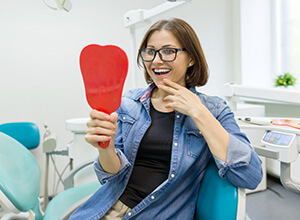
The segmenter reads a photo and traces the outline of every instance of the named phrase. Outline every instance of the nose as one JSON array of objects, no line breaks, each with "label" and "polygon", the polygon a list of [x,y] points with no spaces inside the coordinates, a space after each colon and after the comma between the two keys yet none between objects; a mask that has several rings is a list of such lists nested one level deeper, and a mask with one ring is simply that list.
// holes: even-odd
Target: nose
[{"label": "nose", "polygon": [[160,63],[164,62],[161,58],[161,56],[159,52],[157,51],[155,55],[154,60],[151,62],[156,63]]}]

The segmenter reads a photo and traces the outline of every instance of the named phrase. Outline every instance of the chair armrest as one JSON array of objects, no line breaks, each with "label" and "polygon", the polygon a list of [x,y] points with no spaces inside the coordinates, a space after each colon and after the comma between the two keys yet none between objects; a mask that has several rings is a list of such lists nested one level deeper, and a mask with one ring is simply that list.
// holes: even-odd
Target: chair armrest
[{"label": "chair armrest", "polygon": [[243,188],[238,188],[238,200],[237,213],[236,220],[244,220],[246,216],[246,190]]},{"label": "chair armrest", "polygon": [[101,185],[99,181],[94,181],[92,182],[73,187],[60,193],[51,200],[45,211],[44,215],[43,220],[51,220],[55,219],[56,220],[60,219],[65,218],[69,215],[80,205],[93,194],[101,187]]},{"label": "chair armrest", "polygon": [[61,220],[67,220],[76,209],[85,202],[92,196],[92,195],[93,194],[89,195],[83,198],[75,203],[69,208],[65,211],[63,215],[58,219]]}]

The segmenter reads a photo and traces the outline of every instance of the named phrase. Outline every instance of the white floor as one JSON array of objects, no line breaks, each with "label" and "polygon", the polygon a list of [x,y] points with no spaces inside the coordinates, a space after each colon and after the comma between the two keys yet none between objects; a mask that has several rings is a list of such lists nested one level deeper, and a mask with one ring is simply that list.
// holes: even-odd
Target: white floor
[{"label": "white floor", "polygon": [[300,194],[295,193],[287,190],[282,186],[279,179],[269,176],[268,175],[267,182],[267,190],[250,194],[247,195],[246,200],[246,210],[248,217],[252,220],[300,220]]}]

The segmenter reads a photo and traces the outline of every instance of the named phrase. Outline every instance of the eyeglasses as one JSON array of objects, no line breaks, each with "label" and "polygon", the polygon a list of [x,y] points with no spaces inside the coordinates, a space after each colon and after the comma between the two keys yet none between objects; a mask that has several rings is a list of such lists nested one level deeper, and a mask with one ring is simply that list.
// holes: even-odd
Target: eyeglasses
[{"label": "eyeglasses", "polygon": [[161,60],[167,62],[171,62],[175,60],[177,56],[177,52],[180,51],[186,51],[186,49],[184,48],[162,48],[158,50],[153,49],[149,48],[139,49],[139,53],[142,58],[143,61],[146,62],[150,62],[154,60],[156,56],[157,52],[158,53]]}]

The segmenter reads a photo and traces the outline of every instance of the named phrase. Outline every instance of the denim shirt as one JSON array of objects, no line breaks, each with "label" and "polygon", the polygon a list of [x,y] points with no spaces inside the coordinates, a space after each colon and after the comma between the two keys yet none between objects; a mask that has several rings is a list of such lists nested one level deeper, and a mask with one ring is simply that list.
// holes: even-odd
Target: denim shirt
[{"label": "denim shirt", "polygon": [[[197,92],[194,87],[189,90],[197,94],[201,101],[226,130],[230,135],[229,143],[226,163],[220,160],[212,155],[206,142],[199,129],[191,118],[179,112],[175,111],[175,118],[172,151],[169,174],[167,179],[127,214],[123,219],[137,219],[142,220],[153,219],[157,220],[176,219],[180,220],[185,219],[192,220],[194,216],[198,192],[201,185],[201,180],[204,175],[206,166],[211,158],[214,159],[219,170],[219,175],[223,178],[227,178],[234,185],[241,188],[255,189],[262,179],[262,173],[261,162],[258,156],[253,150],[246,136],[240,130],[234,118],[234,115],[224,100],[218,97],[208,96],[204,94]],[[69,219],[76,219],[95,220],[101,218],[119,198],[125,189],[130,177],[140,143],[151,122],[149,111],[150,107],[150,95],[154,85],[150,85],[147,89],[138,89],[132,90],[123,95],[121,105],[118,111],[118,129],[115,140],[115,148],[121,162],[121,168],[116,175],[104,172],[100,165],[97,157],[94,164],[95,171],[99,180],[102,185],[99,190],[74,212]]]}]

